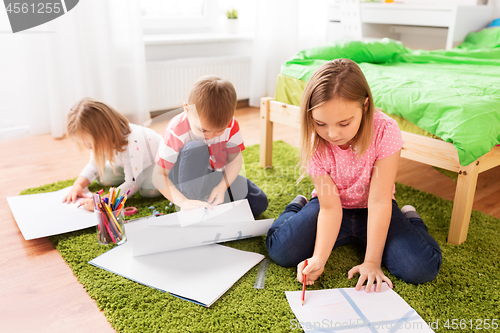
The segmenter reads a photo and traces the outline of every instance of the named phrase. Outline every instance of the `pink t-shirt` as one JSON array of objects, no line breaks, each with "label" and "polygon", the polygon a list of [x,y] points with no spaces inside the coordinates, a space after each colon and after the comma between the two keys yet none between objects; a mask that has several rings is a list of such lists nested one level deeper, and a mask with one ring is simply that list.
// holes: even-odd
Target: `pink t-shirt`
[{"label": "pink t-shirt", "polygon": [[[330,175],[338,189],[343,208],[366,208],[367,206],[372,171],[375,161],[381,159],[391,156],[402,148],[403,144],[401,133],[396,121],[381,112],[377,111],[374,114],[374,125],[373,140],[366,152],[357,160],[356,153],[350,147],[344,150],[338,146],[330,144],[328,148],[322,150],[324,155],[322,158],[319,149],[312,157],[308,170],[308,174],[315,176]],[[393,186],[393,197],[394,199],[395,186]],[[316,189],[311,195],[316,196]]]}]

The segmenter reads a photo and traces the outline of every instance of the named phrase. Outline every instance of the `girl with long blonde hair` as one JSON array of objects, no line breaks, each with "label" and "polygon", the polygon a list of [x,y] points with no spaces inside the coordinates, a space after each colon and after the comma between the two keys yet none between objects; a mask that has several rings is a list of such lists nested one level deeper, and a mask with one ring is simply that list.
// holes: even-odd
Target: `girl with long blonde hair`
[{"label": "girl with long blonde hair", "polygon": [[85,208],[93,212],[94,205],[91,198],[87,198],[83,190],[95,180],[102,186],[119,186],[121,193],[129,193],[130,197],[138,191],[145,197],[154,197],[162,195],[153,185],[152,176],[155,155],[163,137],[151,129],[129,123],[126,117],[107,104],[88,98],[84,98],[75,104],[68,115],[67,122],[67,135],[76,141],[83,148],[90,149],[90,160],[75,181],[72,188],[62,202],[73,203],[80,198],[86,198],[83,202]]},{"label": "girl with long blonde hair", "polygon": [[321,65],[307,83],[301,102],[301,165],[308,174],[315,188],[310,202],[303,196],[297,196],[273,224],[268,233],[266,244],[271,258],[280,265],[287,267],[297,266],[297,280],[302,283],[306,275],[306,284],[311,285],[322,273],[333,248],[349,243],[356,243],[366,248],[364,262],[348,271],[349,280],[358,273],[357,291],[366,283],[365,290],[369,292],[375,283],[377,292],[385,281],[392,289],[392,283],[380,267],[384,264],[391,274],[405,281],[416,284],[433,280],[438,274],[442,260],[439,246],[429,233],[423,221],[412,206],[405,206],[400,211],[394,197],[396,172],[403,143],[398,125],[394,120],[374,108],[373,99],[369,86],[359,66],[353,61],[346,59],[338,59]]}]

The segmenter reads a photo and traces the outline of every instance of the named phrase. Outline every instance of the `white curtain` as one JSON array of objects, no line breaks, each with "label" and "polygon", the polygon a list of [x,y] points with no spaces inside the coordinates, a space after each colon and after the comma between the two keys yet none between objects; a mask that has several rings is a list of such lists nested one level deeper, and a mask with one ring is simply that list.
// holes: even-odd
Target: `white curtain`
[{"label": "white curtain", "polygon": [[493,7],[493,19],[495,19],[500,18],[500,0],[489,0],[488,3],[488,5],[492,5]]},{"label": "white curtain", "polygon": [[19,135],[49,133],[56,137],[64,136],[67,114],[74,103],[80,99],[87,96],[110,104],[127,117],[130,122],[141,124],[149,119],[145,66],[145,52],[140,21],[140,13],[138,0],[85,0],[78,3],[76,7],[61,17],[35,28],[15,34],[7,33],[10,29],[6,15],[0,18],[0,44],[2,48],[0,55],[0,139]]},{"label": "white curtain", "polygon": [[327,18],[327,0],[257,0],[257,18],[254,45],[254,52],[252,60],[252,73],[250,95],[250,106],[259,106],[260,97],[270,96],[274,97],[276,79],[280,71],[281,65],[299,51],[303,49],[323,45],[326,40]]}]

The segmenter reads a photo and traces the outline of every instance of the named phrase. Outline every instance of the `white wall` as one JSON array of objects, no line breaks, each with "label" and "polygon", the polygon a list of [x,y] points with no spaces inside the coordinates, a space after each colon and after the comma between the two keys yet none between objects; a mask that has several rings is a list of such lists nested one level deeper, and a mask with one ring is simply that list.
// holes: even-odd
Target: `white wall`
[{"label": "white wall", "polygon": [[500,0],[490,0],[488,1],[492,1],[494,6],[494,18],[500,18]]},{"label": "white wall", "polygon": [[37,80],[45,71],[42,59],[30,56],[34,51],[43,53],[44,49],[42,34],[35,33],[47,28],[37,27],[31,29],[32,33],[26,33],[12,34],[10,23],[6,11],[0,8],[0,44],[2,48],[0,56],[0,141],[5,139],[41,133],[50,126],[48,118],[36,114],[28,115],[25,111],[39,107],[43,108],[45,105],[36,104],[46,99],[41,89],[36,89],[37,85],[45,83]]}]

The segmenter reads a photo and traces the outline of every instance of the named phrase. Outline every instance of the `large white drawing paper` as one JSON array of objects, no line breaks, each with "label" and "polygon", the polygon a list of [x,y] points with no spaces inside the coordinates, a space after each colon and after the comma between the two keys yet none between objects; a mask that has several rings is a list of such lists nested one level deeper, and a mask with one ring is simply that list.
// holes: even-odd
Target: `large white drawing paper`
[{"label": "large white drawing paper", "polygon": [[305,302],[302,307],[302,291],[287,291],[286,296],[290,306],[298,320],[290,322],[297,328],[301,327],[306,333],[315,332],[389,332],[411,332],[420,333],[433,331],[414,309],[409,306],[401,297],[384,283],[380,293],[373,291],[368,293],[363,290],[357,291],[353,288],[348,288],[306,291]]},{"label": "large white drawing paper", "polygon": [[6,197],[13,215],[24,238],[28,240],[69,232],[97,225],[97,221],[93,213],[88,211],[82,207],[78,208],[78,203],[70,204],[62,203],[63,198],[70,191],[71,187],[67,187],[59,191],[44,193],[11,197]]},{"label": "large white drawing paper", "polygon": [[217,244],[168,252],[159,253],[136,257],[132,256],[133,243],[129,240],[89,262],[94,265],[135,281],[208,307],[212,304],[221,296],[239,279],[250,269],[262,260],[264,256],[260,254],[238,250]]},{"label": "large white drawing paper", "polygon": [[249,221],[255,220],[254,219],[248,200],[245,199],[229,203],[218,205],[210,209],[204,208],[204,207],[188,211],[182,210],[177,213],[178,215],[179,223],[182,227],[187,226],[205,221],[209,219],[217,218],[218,223]]},{"label": "large white drawing paper", "polygon": [[273,222],[273,218],[264,220],[250,221],[224,224],[216,223],[212,224],[208,221],[202,222],[192,226],[184,227],[159,224],[144,228],[130,229],[126,227],[126,232],[128,239],[133,240],[134,246],[133,255],[137,256],[186,248],[242,239],[259,236],[266,234]]},{"label": "large white drawing paper", "polygon": [[126,224],[126,230],[127,238],[134,243],[133,255],[137,256],[186,248],[204,245],[259,236],[266,234],[273,222],[273,219],[261,220],[254,220],[247,199],[233,203],[222,205],[221,209],[214,208],[215,213],[209,217],[197,223],[192,223],[182,228],[179,220],[183,217],[177,213],[165,215],[154,219],[143,220],[136,222]]},{"label": "large white drawing paper", "polygon": [[129,230],[132,232],[137,229],[160,225],[177,226],[188,226],[209,220],[211,218],[215,218],[220,223],[240,222],[254,220],[252,212],[247,199],[219,205],[214,207],[213,210],[202,208],[189,211],[181,211],[156,217],[153,219],[147,218],[149,219],[139,218],[136,223],[134,220],[130,220],[128,226]]}]

